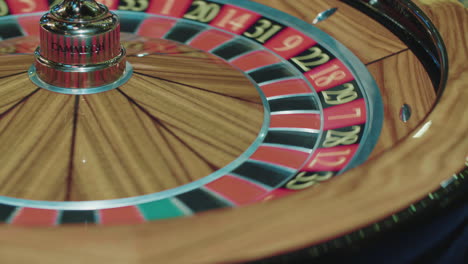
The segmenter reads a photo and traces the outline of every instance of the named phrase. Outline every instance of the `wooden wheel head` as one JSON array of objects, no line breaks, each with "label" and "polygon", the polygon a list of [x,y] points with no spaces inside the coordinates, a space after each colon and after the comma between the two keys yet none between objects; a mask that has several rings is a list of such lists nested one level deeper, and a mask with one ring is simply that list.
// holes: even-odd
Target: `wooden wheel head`
[{"label": "wooden wheel head", "polygon": [[[204,178],[214,173],[221,174],[224,167],[231,166],[258,141],[259,134],[264,130],[264,106],[258,89],[245,75],[222,60],[206,52],[170,41],[140,37],[130,34],[123,34],[123,44],[128,50],[128,60],[134,65],[134,75],[125,85],[108,92],[71,97],[66,94],[54,93],[44,89],[39,90],[22,75],[9,78],[2,82],[5,91],[16,92],[18,96],[28,96],[28,102],[22,110],[25,116],[15,120],[11,126],[19,128],[2,134],[2,142],[11,146],[19,144],[13,156],[7,153],[1,158],[6,165],[1,171],[2,178],[8,177],[13,185],[4,185],[0,195],[25,199],[52,201],[86,201],[125,198],[151,194],[175,188]],[[12,56],[6,60],[11,64],[26,67],[31,62],[32,56]],[[40,142],[44,142],[37,156],[29,156],[30,150]],[[16,188],[14,182],[26,180],[28,184],[22,188]],[[25,167],[19,171],[14,171],[15,166]],[[16,43],[21,43],[27,40],[19,38]],[[23,85],[20,91],[17,84]]]},{"label": "wooden wheel head", "polygon": [[[449,77],[449,88],[434,112],[427,117],[437,99],[430,78],[414,54],[402,43],[374,21],[338,1],[314,1],[291,6],[287,0],[270,1],[257,0],[266,4],[270,4],[303,18],[339,4],[340,11],[326,22],[318,24],[321,28],[349,46],[367,66],[381,88],[385,105],[385,122],[382,136],[374,153],[375,159],[343,176],[306,191],[273,202],[261,203],[238,210],[224,210],[189,218],[112,228],[83,226],[63,226],[58,228],[27,230],[8,227],[0,230],[5,238],[6,259],[17,259],[18,244],[32,252],[28,259],[35,260],[39,255],[50,262],[65,262],[71,256],[88,257],[90,262],[105,262],[117,257],[124,263],[158,260],[169,263],[186,263],[195,259],[211,263],[251,260],[322,243],[326,240],[343,235],[404,209],[436,189],[461,167],[461,158],[466,156],[467,141],[463,139],[468,126],[462,116],[467,112],[463,101],[467,98],[462,86],[464,78],[460,78],[460,72],[465,72],[466,64],[460,60],[467,51],[459,39],[450,42],[451,70]],[[8,110],[18,102],[30,102],[34,98],[53,103],[52,108],[59,109],[66,103],[73,106],[61,114],[59,120],[82,120],[83,115],[91,119],[74,133],[77,139],[105,139],[109,133],[128,139],[140,141],[140,137],[127,136],[128,130],[101,129],[95,119],[96,110],[102,110],[98,117],[111,126],[128,123],[129,128],[142,120],[142,131],[154,125],[155,121],[144,112],[160,114],[165,123],[168,115],[160,106],[172,104],[181,109],[181,100],[169,100],[174,94],[181,94],[183,84],[174,82],[189,77],[174,66],[171,74],[156,66],[167,58],[158,55],[147,57],[138,47],[143,43],[131,40],[126,45],[129,55],[128,60],[145,75],[137,74],[121,89],[94,95],[80,95],[68,100],[48,100],[62,96],[33,90],[25,84],[29,80],[5,79],[7,90],[0,89],[6,95],[0,106],[1,113],[13,113],[1,117],[7,123],[0,123],[0,129],[20,123],[11,116],[27,118],[33,123],[38,114],[31,117],[14,109]],[[3,205],[0,220],[20,225],[36,222],[26,216],[41,215],[37,219],[59,219],[60,223],[85,223],[114,224],[139,223],[145,220],[161,219],[158,213],[170,203],[144,203],[141,207],[133,206],[97,211],[92,210],[68,211],[40,210]],[[430,8],[431,14],[440,19],[438,24],[447,39],[452,39],[453,28],[463,23],[449,23],[443,13],[466,21],[464,12],[450,5],[436,4],[437,8]],[[188,17],[197,18],[195,8],[188,10],[190,3],[172,8],[173,0],[161,1],[164,5],[132,6],[129,1],[120,1],[122,9],[138,8],[165,15],[184,16],[182,9],[186,7]],[[27,130],[16,129],[17,134],[9,133],[7,139],[20,145],[24,143],[40,147],[35,151],[31,151],[23,161],[39,166],[34,159],[44,153],[41,149],[51,137],[39,137],[48,134],[37,131],[37,137],[43,140],[36,145],[31,141],[20,142],[17,137],[25,138]],[[139,104],[125,107],[135,112],[141,110],[146,119],[126,118],[122,112],[115,116],[110,113],[121,109],[115,106],[133,99]],[[67,138],[73,138],[74,122],[60,123],[50,118],[40,124],[42,129],[65,127]],[[114,143],[103,140],[90,141],[86,144],[81,144],[78,156],[99,144],[114,147]],[[399,119],[400,109],[404,104],[412,106],[413,115],[406,124]],[[174,73],[177,77],[172,84],[156,82],[149,74],[155,72],[163,75],[158,77],[168,79]],[[147,96],[155,93],[169,99],[158,101],[159,105],[148,107]],[[18,74],[21,63],[3,67],[5,76]],[[363,238],[359,234],[340,239],[335,245],[347,244]],[[24,183],[19,176],[4,179],[12,188]],[[129,158],[151,166],[154,159],[141,162],[143,155],[133,154]],[[182,123],[177,109],[172,116],[177,122],[165,127],[173,128]],[[41,108],[17,104],[32,113],[40,112]],[[179,200],[192,200],[204,193],[205,189]],[[120,162],[120,156],[96,155],[102,158]],[[234,95],[251,101],[255,96],[241,93]],[[185,100],[198,101],[198,93],[193,92]],[[75,115],[73,111],[77,105],[87,113]],[[90,165],[89,160],[76,158],[83,166]],[[51,247],[37,248],[36,242],[47,243]],[[364,232],[387,226],[378,223]],[[143,59],[155,60],[151,67],[146,66]],[[154,91],[144,83],[151,83],[162,91]],[[47,170],[34,176],[48,178]],[[181,249],[185,254],[173,255],[174,249]],[[390,218],[385,223],[403,220],[396,215],[395,219]],[[151,32],[155,34],[165,29],[153,27]],[[93,184],[96,178],[90,177],[84,181]],[[62,152],[56,152],[56,157],[66,159]],[[65,146],[56,144],[63,149],[72,149],[70,144]],[[55,165],[42,162],[41,168]],[[44,220],[46,226],[58,223]],[[177,132],[178,137],[192,131]],[[111,218],[122,215],[129,216],[124,219]],[[79,238],[67,244],[71,236]],[[117,142],[119,148],[128,142]],[[96,248],[102,250],[96,258]],[[119,184],[113,177],[109,182]],[[227,108],[221,101],[212,100]],[[135,243],[142,246],[135,250]],[[78,245],[81,252],[75,254]],[[313,252],[321,252],[318,246]],[[129,19],[129,27],[134,26]]]}]

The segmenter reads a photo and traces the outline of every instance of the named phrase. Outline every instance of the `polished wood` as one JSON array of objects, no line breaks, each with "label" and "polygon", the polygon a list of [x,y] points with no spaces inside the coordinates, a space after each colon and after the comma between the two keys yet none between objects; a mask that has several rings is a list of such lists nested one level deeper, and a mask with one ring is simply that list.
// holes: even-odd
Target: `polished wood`
[{"label": "polished wood", "polygon": [[[21,106],[4,114],[0,121],[1,142],[0,147],[2,151],[0,155],[1,166],[0,171],[0,176],[2,195],[32,199],[36,197],[36,192],[44,193],[40,198],[55,200],[55,197],[63,197],[65,190],[65,180],[63,176],[68,173],[72,120],[72,106],[70,99],[40,90],[33,96],[34,100],[28,100]],[[54,147],[50,148],[52,143]]]},{"label": "polished wood", "polygon": [[[24,67],[25,63],[31,64],[30,57],[11,55],[4,55],[4,59],[8,62],[0,65],[0,112],[3,116],[5,112],[9,109],[19,101],[35,91],[36,87],[30,85],[30,81],[24,77],[28,69]],[[18,78],[19,74],[23,76],[23,78]]]},{"label": "polished wood", "polygon": [[[63,95],[39,89],[30,81],[25,72],[33,62],[33,55],[8,55],[1,57],[3,63],[0,68],[0,149],[5,150],[0,153],[0,195],[26,199],[54,201],[85,201],[123,198],[154,193],[186,184],[207,176],[234,161],[249,148],[258,136],[264,121],[263,104],[257,89],[245,75],[222,60],[205,52],[164,40],[153,40],[124,36],[124,41],[129,47],[129,58],[134,68],[134,75],[129,82],[118,89],[103,93],[87,95]],[[139,44],[155,47],[148,56],[137,57]],[[9,42],[10,47],[22,43],[23,39]]]},{"label": "polished wood", "polygon": [[[260,1],[256,2],[272,6],[307,21],[312,21],[317,14],[331,8],[338,8],[337,12],[325,21],[314,25],[344,44],[366,64],[369,70],[374,77],[381,91],[384,103],[384,124],[381,135],[372,155],[374,156],[393,146],[399,141],[408,135],[427,115],[432,108],[436,98],[434,89],[428,89],[432,84],[426,73],[424,68],[413,53],[398,38],[392,34],[383,26],[346,4],[337,0],[321,1],[298,0],[293,2],[280,0],[266,1]],[[412,114],[408,123],[400,120],[400,110],[405,103],[411,107]]]},{"label": "polished wood", "polygon": [[[367,66],[368,69],[374,77],[380,89],[384,106],[384,121],[380,138],[371,156],[375,156],[392,147],[407,136],[411,132],[422,122],[434,105],[436,98],[436,93],[434,89],[431,89],[432,83],[424,68],[415,55],[409,50],[403,50],[402,52],[394,55],[383,60],[372,63]],[[411,113],[409,120],[404,122],[400,115],[402,108],[405,104],[410,107]]]},{"label": "polished wood", "polygon": [[363,63],[367,64],[398,52],[407,48],[400,40],[389,32],[386,28],[360,12],[346,4],[338,0],[329,0],[325,1],[315,0],[296,0],[292,1],[276,0],[253,0],[257,2],[274,7],[311,23],[319,13],[331,8],[338,8],[337,12],[326,20],[314,25],[337,39],[359,57]]},{"label": "polished wood", "polygon": [[[362,166],[320,186],[274,201],[262,203],[240,209],[216,211],[188,218],[148,223],[143,225],[111,227],[73,226],[48,229],[25,229],[7,226],[0,228],[0,254],[6,263],[104,263],[224,263],[251,260],[274,255],[316,244],[363,227],[411,205],[439,187],[441,182],[460,169],[468,156],[466,134],[468,130],[467,108],[468,92],[466,88],[468,67],[465,61],[468,51],[466,36],[468,21],[467,11],[456,1],[436,0],[419,3],[433,18],[444,38],[450,55],[449,81],[445,92],[436,106],[408,136],[402,137],[399,142]],[[374,73],[405,60],[413,60],[403,53],[391,59],[388,64],[369,66]],[[287,8],[289,0],[264,1],[265,4],[275,5],[279,8]],[[393,82],[385,76],[376,76],[377,80],[383,77],[383,83]],[[311,7],[318,1],[309,1]],[[309,17],[311,13],[304,13],[303,17]],[[308,5],[306,1],[301,1],[304,6]],[[393,79],[395,74],[389,74]]]}]

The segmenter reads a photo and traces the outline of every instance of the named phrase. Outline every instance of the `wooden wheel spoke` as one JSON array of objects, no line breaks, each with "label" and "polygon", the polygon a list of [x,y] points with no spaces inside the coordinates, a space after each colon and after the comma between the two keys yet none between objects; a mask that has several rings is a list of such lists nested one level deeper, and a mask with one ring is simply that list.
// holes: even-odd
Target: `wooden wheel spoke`
[{"label": "wooden wheel spoke", "polygon": [[[214,144],[220,147],[228,143],[223,150],[229,153],[231,149],[239,150],[239,146],[228,144],[231,142],[238,142],[239,138],[250,138],[251,135],[256,135],[261,125],[257,122],[263,119],[263,106],[250,104],[228,97],[217,98],[205,93],[190,90],[178,89],[178,86],[170,85],[145,79],[135,78],[132,86],[124,86],[121,90],[152,114],[167,124],[188,131],[196,132],[201,137],[210,142],[214,142],[214,138],[225,138],[222,145]],[[243,141],[243,146],[252,140]],[[147,87],[146,83],[150,83],[152,87]],[[215,137],[208,135],[218,135]],[[169,112],[168,109],[174,109]]]},{"label": "wooden wheel spoke", "polygon": [[75,157],[76,137],[79,119],[80,99],[80,95],[76,95],[75,98],[74,102],[73,117],[73,123],[71,140],[69,161],[68,174],[66,180],[66,188],[64,201],[68,201],[72,200],[73,176],[74,168],[75,164],[74,163]]},{"label": "wooden wheel spoke", "polygon": [[[1,195],[30,199],[63,200],[65,181],[64,175],[67,175],[67,154],[70,150],[72,121],[73,107],[71,97],[53,93],[43,90],[37,89],[20,103],[5,114],[0,120],[0,148],[11,150],[0,153],[0,163],[4,165],[0,168]],[[18,184],[24,187],[17,189]]]},{"label": "wooden wheel spoke", "polygon": [[192,51],[187,51],[169,52],[158,52],[150,53],[142,55],[138,54],[129,54],[128,57],[148,58],[151,58],[151,56],[156,55],[179,55],[195,53],[200,53],[203,51],[199,51],[196,50]]},{"label": "wooden wheel spoke", "polygon": [[151,193],[187,183],[209,174],[219,167],[206,159],[205,155],[194,148],[183,138],[155,117],[151,118],[139,107],[117,90],[105,93],[98,96],[92,95],[83,96],[78,115],[80,119],[77,126],[73,170],[73,181],[71,191],[71,200],[107,199],[133,196]]},{"label": "wooden wheel spoke", "polygon": [[153,75],[147,73],[143,73],[143,69],[140,73],[140,71],[135,71],[135,73],[140,75],[154,79],[183,86],[185,87],[194,89],[214,94],[222,96],[228,97],[242,101],[255,104],[261,104],[261,102],[248,100],[249,99],[234,96],[216,91],[205,89],[205,88],[177,81],[166,78],[164,78]]},{"label": "wooden wheel spoke", "polygon": [[[206,94],[203,89],[201,92],[203,93],[195,93],[201,90],[193,90],[187,91],[184,89],[176,89],[185,86],[184,84],[177,84],[177,86],[169,85],[171,86],[162,86],[161,82],[157,82],[147,79],[142,80],[153,85],[155,90],[156,89],[164,90],[167,94],[171,94],[171,96],[176,96],[180,99],[184,99],[184,104],[188,106],[193,107],[199,108],[207,111],[214,115],[222,116],[247,131],[252,130],[252,127],[251,127],[240,119],[237,118],[232,115],[233,112],[230,112],[231,108],[227,109],[220,107],[213,107],[212,103],[200,101],[201,98],[205,98],[209,99],[213,98],[211,93]],[[219,98],[218,100],[224,99],[225,103],[240,104],[251,112],[255,111],[260,112],[262,111],[262,107],[258,102],[252,105],[248,104],[243,104],[244,100],[236,100],[238,99],[230,96],[221,96],[224,98]],[[157,111],[159,110],[153,107],[147,100],[145,101],[141,100],[139,103],[143,105],[147,105],[150,109],[152,108]],[[180,119],[176,116],[172,116],[173,119]],[[194,91],[196,92],[191,94],[188,92],[192,92]],[[152,94],[152,96],[156,96],[156,94]],[[180,90],[177,93],[176,90]],[[257,131],[254,128],[253,131]]]},{"label": "wooden wheel spoke", "polygon": [[[17,76],[22,74],[26,75],[29,68],[33,62],[33,56],[28,54],[9,54],[7,55],[1,55],[2,60],[2,64],[0,64],[0,80],[3,78],[14,77],[18,77],[17,79],[21,79]],[[20,78],[22,79],[26,79],[28,78]]]},{"label": "wooden wheel spoke", "polygon": [[[203,148],[209,147],[218,148],[218,147],[198,136],[191,130],[185,130],[175,126],[169,123],[166,123],[149,112],[147,109],[130,97],[120,89],[117,90],[123,95],[139,109],[149,117],[151,118],[156,125],[167,132],[175,138],[188,149],[206,163],[214,171],[220,168],[214,164],[205,156],[200,153],[201,152],[190,145],[193,144],[197,141],[204,145]],[[237,147],[234,145],[230,145],[230,149],[226,150],[226,153],[230,153],[234,157],[237,153],[232,153],[231,149]],[[184,139],[177,134],[181,133],[188,136],[188,138]],[[175,132],[178,131],[179,133]]]},{"label": "wooden wheel spoke", "polygon": [[0,76],[0,80],[3,79],[17,76],[23,74],[27,73],[27,71],[20,71],[22,72],[13,73],[8,75]]},{"label": "wooden wheel spoke", "polygon": [[0,105],[0,109],[5,109],[4,111],[0,113],[0,120],[17,108],[19,106],[25,103],[26,101],[40,90],[40,88],[38,88],[26,95],[22,98],[19,98],[19,102],[18,100],[11,102],[5,103],[4,105]]}]

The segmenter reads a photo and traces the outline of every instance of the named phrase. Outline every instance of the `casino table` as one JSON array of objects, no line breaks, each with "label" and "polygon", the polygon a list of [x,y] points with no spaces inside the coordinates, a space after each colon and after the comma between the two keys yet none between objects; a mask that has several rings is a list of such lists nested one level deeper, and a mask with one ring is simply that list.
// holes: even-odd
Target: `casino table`
[{"label": "casino table", "polygon": [[[450,223],[461,233],[467,218],[466,198],[468,169],[468,116],[467,11],[458,0],[387,1],[315,0],[99,0],[119,16],[120,22],[94,1],[58,1],[0,0],[0,254],[3,263],[244,263],[320,263],[364,260],[368,256],[401,240],[421,246],[409,251],[424,253],[421,264],[431,258],[423,242],[455,232]],[[462,251],[467,236],[452,237]]]}]

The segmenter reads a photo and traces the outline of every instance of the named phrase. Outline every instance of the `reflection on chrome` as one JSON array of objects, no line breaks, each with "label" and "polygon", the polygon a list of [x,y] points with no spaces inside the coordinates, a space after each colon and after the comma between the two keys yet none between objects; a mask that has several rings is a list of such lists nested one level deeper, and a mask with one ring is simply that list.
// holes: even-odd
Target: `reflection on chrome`
[{"label": "reflection on chrome", "polygon": [[428,121],[427,123],[423,125],[421,129],[414,134],[413,138],[419,138],[423,137],[425,133],[429,130],[432,125],[432,121]]},{"label": "reflection on chrome", "polygon": [[337,10],[337,8],[331,8],[329,9],[324,11],[318,14],[316,18],[313,20],[312,24],[316,24],[327,19],[334,14]]}]

